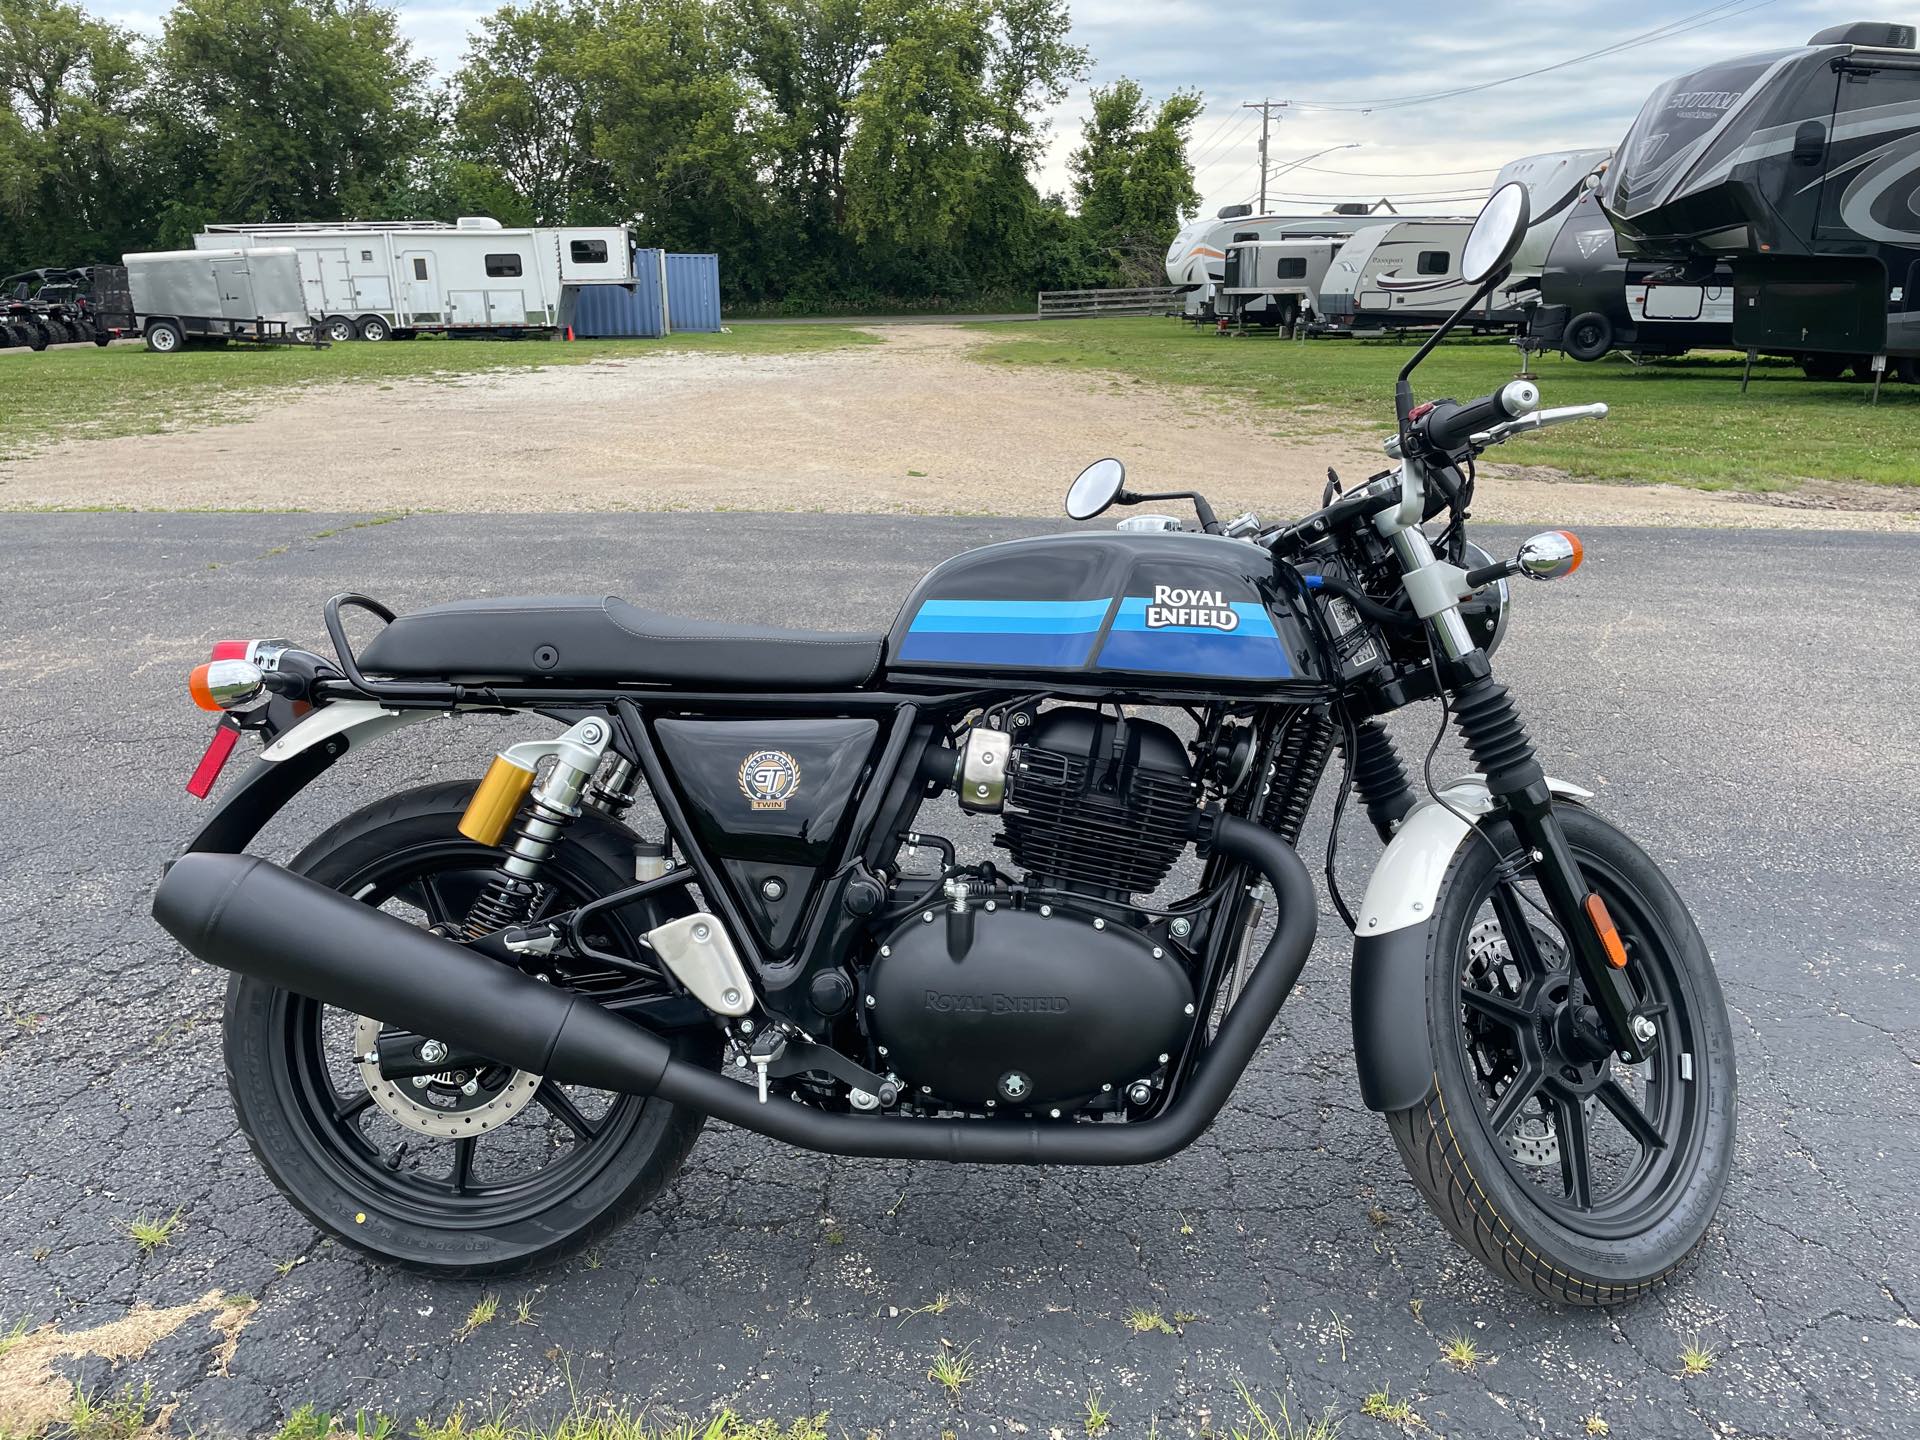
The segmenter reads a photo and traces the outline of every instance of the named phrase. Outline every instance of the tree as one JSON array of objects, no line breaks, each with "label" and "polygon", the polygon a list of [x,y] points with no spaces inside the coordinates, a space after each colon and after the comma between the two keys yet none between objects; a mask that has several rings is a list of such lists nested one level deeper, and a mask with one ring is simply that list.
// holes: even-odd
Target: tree
[{"label": "tree", "polygon": [[57,0],[0,0],[0,199],[0,267],[7,271],[42,263],[69,264],[113,258],[148,239],[153,222],[143,132],[139,117],[142,61],[138,42],[130,33],[86,16],[77,6]]},{"label": "tree", "polygon": [[1153,272],[1179,227],[1181,217],[1197,209],[1200,199],[1186,151],[1189,131],[1203,104],[1197,92],[1176,91],[1154,110],[1138,83],[1125,77],[1092,93],[1092,111],[1083,128],[1083,141],[1068,160],[1074,197],[1089,236],[1109,253],[1116,278],[1135,281]]},{"label": "tree", "polygon": [[413,57],[391,10],[365,0],[181,0],[167,18],[159,52],[165,142],[189,197],[201,211],[234,221],[348,218],[375,210],[382,195],[405,183],[408,170],[432,135],[426,63]]},{"label": "tree", "polygon": [[455,82],[454,149],[458,162],[477,169],[447,179],[479,190],[496,183],[512,195],[512,211],[542,225],[609,218],[610,198],[607,162],[598,152],[592,99],[581,61],[581,48],[592,40],[599,24],[593,12],[578,4],[564,6],[553,0],[535,0],[525,5],[506,5],[483,20]]}]

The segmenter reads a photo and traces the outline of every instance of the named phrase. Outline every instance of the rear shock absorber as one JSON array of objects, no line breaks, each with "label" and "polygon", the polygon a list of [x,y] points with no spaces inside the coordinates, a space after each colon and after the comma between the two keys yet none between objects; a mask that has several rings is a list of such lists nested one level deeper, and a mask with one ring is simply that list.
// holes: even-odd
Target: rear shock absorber
[{"label": "rear shock absorber", "polygon": [[[582,797],[608,748],[612,730],[607,720],[595,717],[580,721],[554,741],[523,742],[497,754],[473,796],[459,824],[460,833],[483,846],[502,846],[507,852],[496,874],[470,908],[462,929],[469,938],[478,938],[523,921],[537,896],[540,871],[566,827],[581,813]],[[551,757],[553,764],[536,784],[538,762]]]}]

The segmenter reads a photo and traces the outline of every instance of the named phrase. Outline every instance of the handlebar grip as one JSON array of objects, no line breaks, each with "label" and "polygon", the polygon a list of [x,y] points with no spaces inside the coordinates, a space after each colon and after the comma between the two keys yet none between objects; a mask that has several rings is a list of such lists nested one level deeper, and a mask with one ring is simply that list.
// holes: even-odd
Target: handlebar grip
[{"label": "handlebar grip", "polygon": [[1514,380],[1495,393],[1464,404],[1440,401],[1423,421],[1426,438],[1434,448],[1449,453],[1459,450],[1474,433],[1528,412],[1539,406],[1539,388],[1529,380]]}]

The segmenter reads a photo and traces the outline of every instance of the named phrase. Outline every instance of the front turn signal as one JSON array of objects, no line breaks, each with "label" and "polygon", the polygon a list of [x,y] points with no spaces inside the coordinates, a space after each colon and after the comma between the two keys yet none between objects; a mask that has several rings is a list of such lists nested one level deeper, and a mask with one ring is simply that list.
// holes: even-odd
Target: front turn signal
[{"label": "front turn signal", "polygon": [[195,704],[207,712],[220,713],[244,706],[258,697],[264,690],[264,676],[261,668],[245,659],[216,659],[195,667],[189,677],[189,692]]},{"label": "front turn signal", "polygon": [[1552,530],[1531,536],[1520,546],[1514,565],[1515,572],[1536,580],[1550,580],[1562,578],[1575,572],[1584,560],[1584,548],[1576,535],[1566,530]]}]

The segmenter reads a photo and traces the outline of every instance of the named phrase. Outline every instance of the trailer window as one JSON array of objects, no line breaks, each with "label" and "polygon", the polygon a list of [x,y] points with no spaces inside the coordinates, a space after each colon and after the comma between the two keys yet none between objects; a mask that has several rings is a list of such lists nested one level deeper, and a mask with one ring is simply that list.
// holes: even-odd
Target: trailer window
[{"label": "trailer window", "polygon": [[422,257],[414,257],[412,262],[413,274],[416,280],[424,281],[428,279],[428,269],[426,260]]},{"label": "trailer window", "polygon": [[1424,275],[1446,275],[1450,269],[1450,253],[1443,251],[1421,251],[1417,259],[1417,273]]},{"label": "trailer window", "polygon": [[1276,260],[1275,277],[1282,280],[1303,278],[1306,274],[1306,261],[1304,257],[1282,257]]},{"label": "trailer window", "polygon": [[485,273],[490,278],[516,278],[522,275],[522,262],[519,254],[490,254],[485,256]]},{"label": "trailer window", "polygon": [[604,264],[609,256],[606,242],[602,240],[585,240],[575,239],[570,242],[570,251],[571,261],[576,264]]},{"label": "trailer window", "polygon": [[361,258],[363,262],[371,263],[373,259],[373,252],[370,250],[361,250]]}]

